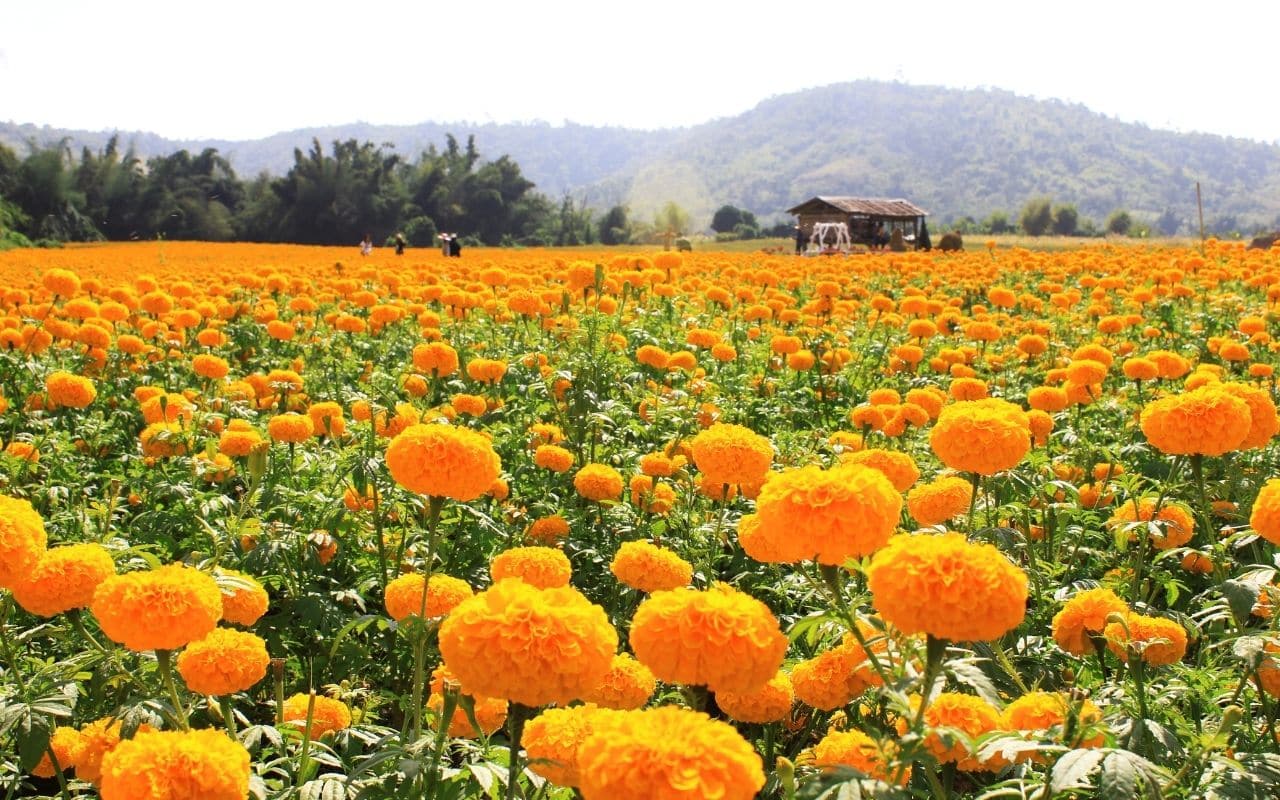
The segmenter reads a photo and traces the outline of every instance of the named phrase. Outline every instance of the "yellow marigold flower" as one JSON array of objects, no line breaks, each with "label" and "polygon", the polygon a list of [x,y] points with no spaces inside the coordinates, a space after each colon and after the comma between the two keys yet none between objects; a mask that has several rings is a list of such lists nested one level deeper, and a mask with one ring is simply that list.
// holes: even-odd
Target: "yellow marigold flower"
[{"label": "yellow marigold flower", "polygon": [[961,533],[948,533],[940,535],[899,535],[876,554],[868,570],[868,586],[873,596],[873,605],[884,620],[906,634],[927,633],[939,638],[955,641],[992,641],[1021,624],[1025,614],[1028,585],[1026,574],[991,544],[970,544]]},{"label": "yellow marigold flower", "polygon": [[568,558],[560,549],[540,546],[511,548],[495,556],[490,566],[492,581],[498,582],[508,578],[517,578],[532,586],[545,589],[568,586],[572,572]]},{"label": "yellow marigold flower", "polygon": [[[965,745],[954,737],[943,738],[939,729],[953,729],[972,739],[999,729],[1001,723],[999,711],[979,697],[951,692],[943,692],[935,696],[925,711],[924,723],[930,731],[924,741],[925,748],[941,763],[955,763],[961,771],[979,771],[986,768]],[[906,720],[900,720],[898,724],[900,732],[905,732]]]},{"label": "yellow marigold flower", "polygon": [[93,402],[97,394],[96,388],[92,380],[84,377],[61,371],[57,371],[48,376],[45,383],[46,391],[49,397],[50,408],[54,409],[63,407],[81,409],[85,408]]},{"label": "yellow marigold flower", "polygon": [[320,436],[341,437],[345,431],[345,422],[343,408],[337,402],[320,402],[311,404],[307,410],[307,415],[310,419],[314,435]]},{"label": "yellow marigold flower", "polygon": [[621,544],[610,565],[610,571],[624,584],[637,590],[649,593],[688,586],[692,578],[692,565],[671,551],[646,541],[628,541]]},{"label": "yellow marigold flower", "polygon": [[[351,713],[347,705],[338,700],[316,694],[311,724],[311,737],[317,739],[329,733],[345,729],[351,725]],[[300,728],[306,728],[309,706],[312,694],[298,693],[285,700],[283,708],[283,719],[285,723],[296,725]]]},{"label": "yellow marigold flower", "polygon": [[780,630],[777,620],[765,604],[723,583],[717,583],[706,591],[683,588],[653,594],[640,605],[632,620],[630,640],[635,655],[663,681],[707,686],[713,691],[750,691],[764,684],[777,673],[787,648],[787,640]]},{"label": "yellow marigold flower", "polygon": [[180,423],[184,426],[192,421],[196,408],[194,404],[181,394],[160,392],[140,402],[140,407],[144,420],[148,425],[163,422]]},{"label": "yellow marigold flower", "polygon": [[470,693],[502,698],[530,706],[567,703],[594,689],[608,670],[617,645],[617,635],[603,611],[570,586],[543,590],[509,578],[458,605],[439,629],[439,647],[446,663]]},{"label": "yellow marigold flower", "polygon": [[629,654],[623,653],[613,656],[610,667],[601,682],[593,689],[582,696],[583,701],[596,704],[604,708],[623,710],[637,709],[648,703],[656,688],[656,678],[650,669]]},{"label": "yellow marigold flower", "polygon": [[468,376],[481,383],[497,383],[502,379],[508,368],[505,361],[480,358],[476,358],[467,363],[466,370]]},{"label": "yellow marigold flower", "polygon": [[733,486],[758,484],[765,476],[772,462],[773,451],[768,439],[755,433],[744,427],[726,423],[715,423],[694,437],[691,444],[693,462],[707,482],[719,486],[728,485]]},{"label": "yellow marigold flower", "polygon": [[1028,392],[1027,401],[1029,406],[1033,409],[1051,413],[1062,411],[1069,405],[1069,398],[1066,391],[1058,387],[1042,386],[1033,388]]},{"label": "yellow marigold flower", "polygon": [[1087,656],[1096,652],[1092,638],[1101,635],[1107,623],[1107,617],[1113,613],[1124,613],[1128,611],[1128,605],[1110,589],[1105,588],[1083,590],[1068,600],[1052,621],[1052,635],[1059,646],[1066,652],[1079,656]]},{"label": "yellow marigold flower", "polygon": [[427,583],[421,573],[415,572],[399,576],[387,584],[384,593],[384,603],[389,616],[398,622],[408,617],[421,615],[424,603],[423,590],[426,583],[425,618],[432,619],[446,616],[463,601],[473,596],[472,588],[465,581],[444,574],[434,574]]},{"label": "yellow marigold flower", "polygon": [[1252,423],[1249,405],[1243,400],[1215,384],[1203,386],[1188,392],[1159,399],[1147,404],[1141,412],[1140,425],[1149,442],[1160,451],[1172,455],[1199,455],[1216,456],[1240,448],[1250,433]]},{"label": "yellow marigold flower", "polygon": [[574,456],[572,452],[564,448],[550,444],[544,444],[537,447],[534,454],[534,462],[536,466],[558,473],[564,473],[571,469],[574,463]]},{"label": "yellow marigold flower", "polygon": [[73,297],[80,291],[81,280],[75,272],[60,268],[51,268],[42,275],[42,285],[56,297],[64,299]]},{"label": "yellow marigold flower", "polygon": [[578,763],[579,754],[583,741],[594,731],[593,721],[602,715],[614,713],[609,710],[589,704],[561,709],[547,709],[528,721],[521,741],[525,747],[531,770],[557,786],[568,787],[578,787],[580,777]]},{"label": "yellow marigold flower", "polygon": [[1280,419],[1277,415],[1277,409],[1268,392],[1260,387],[1239,383],[1222,383],[1218,388],[1242,400],[1248,405],[1250,413],[1250,429],[1239,449],[1245,450],[1265,447],[1280,429]]},{"label": "yellow marigold flower", "polygon": [[[870,778],[891,783],[896,771],[893,764],[895,753],[892,747],[881,744],[863,732],[855,729],[843,730],[831,730],[811,749],[814,766],[830,771],[839,767],[853,768]],[[899,778],[900,783],[905,784],[909,776],[909,771],[904,770]]]},{"label": "yellow marigold flower", "polygon": [[985,475],[991,475],[1017,466],[1030,448],[1030,427],[1026,413],[1016,405],[1000,399],[984,399],[959,403],[946,407],[941,413],[930,434],[930,445],[943,463],[951,469]]},{"label": "yellow marigold flower", "polygon": [[[108,717],[98,720],[83,727],[80,731],[80,746],[75,763],[77,778],[98,785],[102,776],[102,764],[104,757],[121,743],[122,724],[117,720]],[[155,730],[145,723],[135,732],[135,736]]]},{"label": "yellow marigold flower", "polygon": [[[74,728],[65,726],[56,726],[50,738],[49,746],[57,760],[58,769],[64,773],[75,766],[83,749],[83,742],[80,732]],[[32,775],[41,778],[51,778],[55,776],[53,761],[47,751],[36,766],[32,768]]]},{"label": "yellow marigold flower", "polygon": [[[1164,500],[1158,511],[1155,510],[1156,499],[1148,497],[1131,500],[1120,505],[1106,523],[1113,528],[1128,527],[1131,540],[1142,534],[1147,534],[1156,550],[1167,550],[1183,546],[1193,539],[1195,528],[1194,516],[1183,504]],[[1136,522],[1155,523],[1142,526],[1134,526]]]},{"label": "yellow marigold flower", "polygon": [[1260,536],[1273,544],[1280,545],[1280,478],[1272,478],[1266,482],[1259,491],[1252,508],[1249,524]]},{"label": "yellow marigold flower", "polygon": [[663,452],[645,454],[640,459],[640,470],[644,475],[652,477],[670,477],[678,468],[677,463]]},{"label": "yellow marigold flower", "polygon": [[[829,711],[845,706],[872,686],[881,685],[882,681],[870,661],[866,651],[852,634],[846,634],[839,645],[797,664],[792,670],[790,677],[797,698],[813,708]],[[888,655],[888,639],[870,625],[860,622],[858,627],[883,665]]]},{"label": "yellow marigold flower", "polygon": [[579,787],[585,800],[653,800],[657,798],[702,798],[720,800],[751,800],[763,787],[765,778],[759,754],[731,725],[687,709],[668,706],[653,709],[602,714],[592,720],[593,730],[578,750]]},{"label": "yellow marigold flower", "polygon": [[293,412],[272,416],[268,422],[268,435],[273,441],[283,443],[301,443],[310,439],[315,433],[311,417]]},{"label": "yellow marigold flower", "polygon": [[439,378],[451,375],[458,370],[459,358],[456,350],[448,344],[441,342],[431,342],[416,345],[412,352],[412,361],[415,369],[422,374]]},{"label": "yellow marigold flower", "polygon": [[716,702],[729,718],[739,722],[762,724],[783,721],[789,717],[794,699],[794,692],[789,676],[783,672],[779,672],[759,688],[745,692],[718,691],[715,696]]},{"label": "yellow marigold flower", "polygon": [[1166,665],[1180,661],[1185,654],[1188,642],[1186,630],[1178,623],[1169,619],[1138,614],[1130,611],[1125,613],[1123,622],[1112,622],[1106,625],[1103,632],[1109,650],[1123,661],[1128,661],[1130,648],[1147,663],[1153,665]]},{"label": "yellow marigold flower", "polygon": [[501,461],[488,438],[468,429],[436,424],[416,424],[407,428],[393,439],[386,453],[387,466],[396,482],[413,492],[434,497],[445,497],[467,503],[484,495],[501,475]]},{"label": "yellow marigold flower", "polygon": [[229,427],[219,437],[219,453],[231,457],[245,457],[258,448],[264,445],[265,441],[259,433],[252,429]]},{"label": "yellow marigold flower", "polygon": [[[1027,732],[1045,732],[1055,728],[1065,729],[1070,718],[1074,715],[1076,719],[1075,735],[1072,741],[1064,742],[1069,746],[1090,748],[1103,746],[1106,737],[1100,732],[1086,738],[1089,727],[1102,721],[1101,710],[1090,699],[1084,698],[1077,709],[1072,708],[1070,699],[1065,694],[1041,691],[1031,691],[1006,706],[1001,716],[1002,728]],[[1064,729],[1056,738],[1061,739]],[[1028,760],[1024,757],[1018,761]]]},{"label": "yellow marigold flower", "polygon": [[107,637],[134,651],[175,649],[204,636],[214,629],[222,614],[222,596],[216,581],[209,575],[180,563],[154,569],[109,577],[95,590],[90,608]]},{"label": "yellow marigold flower", "polygon": [[528,530],[528,537],[539,544],[551,545],[566,538],[570,532],[569,522],[559,515],[553,515],[533,520]]},{"label": "yellow marigold flower", "polygon": [[[479,696],[472,696],[473,712],[478,731],[460,704],[454,708],[453,714],[447,725],[446,733],[450,736],[465,738],[477,738],[482,735],[489,735],[502,727],[508,715],[508,702],[504,699]],[[437,715],[437,721],[443,713],[445,687],[446,681],[457,685],[460,692],[462,688],[457,679],[445,666],[441,665],[432,672],[427,707]]]},{"label": "yellow marigold flower", "polygon": [[868,466],[843,464],[827,471],[813,465],[774,474],[761,488],[756,507],[760,535],[770,539],[772,548],[788,561],[814,558],[824,564],[839,565],[849,558],[870,555],[890,540],[900,515],[902,498],[882,472]]},{"label": "yellow marigold flower", "polygon": [[9,588],[29,574],[46,552],[47,536],[43,520],[28,501],[0,495],[0,588]]},{"label": "yellow marigold flower", "polygon": [[243,572],[221,568],[215,568],[214,575],[221,592],[223,609],[222,622],[245,626],[252,626],[265,614],[269,606],[269,597],[264,587],[253,577]]},{"label": "yellow marigold flower", "polygon": [[907,505],[910,515],[920,526],[931,526],[941,524],[966,512],[971,504],[973,487],[971,481],[955,476],[943,476],[929,483],[912,488],[907,495]]},{"label": "yellow marigold flower", "polygon": [[139,436],[140,445],[143,455],[152,458],[163,458],[186,454],[188,447],[186,432],[179,423],[158,422],[148,425]]},{"label": "yellow marigold flower", "polygon": [[460,393],[456,393],[452,398],[450,404],[457,414],[466,414],[475,417],[483,416],[487,409],[487,403],[484,396]]},{"label": "yellow marigold flower", "polygon": [[1138,381],[1150,381],[1159,378],[1159,366],[1151,359],[1140,357],[1133,357],[1125,360],[1122,365],[1123,372],[1127,379]]},{"label": "yellow marigold flower", "polygon": [[593,501],[616,500],[620,499],[623,491],[623,478],[617,470],[605,464],[592,463],[585,466],[574,475],[574,486],[580,496]]},{"label": "yellow marigold flower", "polygon": [[264,677],[270,660],[264,641],[255,634],[224,628],[216,628],[206,636],[189,644],[178,656],[177,669],[190,690],[198,694],[220,696],[247,690]]},{"label": "yellow marigold flower", "polygon": [[122,742],[102,758],[101,792],[103,800],[175,800],[198,797],[204,800],[244,800],[249,794],[250,758],[247,749],[220,731],[208,730],[150,732],[140,733],[131,740]]},{"label": "yellow marigold flower", "polygon": [[40,616],[49,617],[71,609],[84,608],[88,606],[98,585],[115,574],[115,564],[107,549],[97,543],[82,543],[63,546],[46,551],[33,568],[19,577],[11,586],[15,599],[26,611]]},{"label": "yellow marigold flower", "polygon": [[878,470],[888,478],[898,492],[906,492],[918,479],[920,473],[913,459],[906,453],[875,448],[842,455],[840,463],[864,465]]}]

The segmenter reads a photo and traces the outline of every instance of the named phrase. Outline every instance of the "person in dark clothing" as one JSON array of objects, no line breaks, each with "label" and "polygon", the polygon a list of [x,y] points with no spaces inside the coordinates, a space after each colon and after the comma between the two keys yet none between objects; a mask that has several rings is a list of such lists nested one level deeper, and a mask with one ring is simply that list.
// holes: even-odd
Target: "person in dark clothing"
[{"label": "person in dark clothing", "polygon": [[804,250],[804,243],[805,239],[803,229],[798,224],[795,228],[795,254],[800,255]]},{"label": "person in dark clothing", "polygon": [[395,251],[396,255],[403,255],[404,250],[407,243],[403,233],[397,233],[394,238],[395,244]]},{"label": "person in dark clothing", "polygon": [[917,249],[927,251],[931,251],[931,242],[930,235],[928,231],[927,224],[922,219],[919,235],[916,242]]},{"label": "person in dark clothing", "polygon": [[449,241],[449,255],[452,257],[460,257],[462,248],[459,237],[455,233]]}]

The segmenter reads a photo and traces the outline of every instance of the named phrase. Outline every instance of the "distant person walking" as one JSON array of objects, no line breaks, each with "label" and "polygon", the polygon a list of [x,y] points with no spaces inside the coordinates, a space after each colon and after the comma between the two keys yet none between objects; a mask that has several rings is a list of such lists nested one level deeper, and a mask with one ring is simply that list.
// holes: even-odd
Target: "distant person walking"
[{"label": "distant person walking", "polygon": [[366,233],[360,244],[360,252],[362,256],[367,256],[371,254],[373,249],[373,243],[371,234]]},{"label": "distant person walking", "polygon": [[800,255],[804,250],[804,233],[801,226],[797,225],[795,228],[795,254]]},{"label": "distant person walking", "polygon": [[449,257],[451,253],[451,235],[447,233],[442,233],[437,236],[441,241],[442,256]]},{"label": "distant person walking", "polygon": [[403,255],[407,243],[403,233],[397,233],[394,238],[395,244],[395,252],[397,256]]}]

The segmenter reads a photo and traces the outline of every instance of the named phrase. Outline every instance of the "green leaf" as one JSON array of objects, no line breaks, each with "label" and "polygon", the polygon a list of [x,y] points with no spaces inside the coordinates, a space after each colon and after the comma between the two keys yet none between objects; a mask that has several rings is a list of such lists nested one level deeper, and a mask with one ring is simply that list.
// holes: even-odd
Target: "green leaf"
[{"label": "green leaf", "polygon": [[1089,777],[1106,755],[1106,751],[1097,749],[1077,749],[1064,754],[1054,765],[1051,775],[1050,792],[1054,793],[1081,788],[1085,788],[1091,785]]},{"label": "green leaf", "polygon": [[944,663],[944,670],[948,673],[958,682],[966,685],[973,689],[978,695],[998,709],[1003,707],[1004,703],[991,679],[978,665],[979,659],[954,659]]},{"label": "green leaf", "polygon": [[1253,608],[1257,603],[1259,591],[1258,586],[1239,580],[1229,580],[1221,583],[1221,589],[1229,604],[1233,615],[1238,622],[1247,620]]},{"label": "green leaf", "polygon": [[1258,636],[1244,636],[1235,640],[1232,645],[1232,652],[1239,659],[1251,670],[1256,669],[1261,664],[1265,654],[1265,640]]},{"label": "green leaf", "polygon": [[1133,763],[1118,753],[1112,753],[1102,763],[1099,785],[1099,796],[1101,800],[1130,800],[1135,797],[1139,778],[1138,773]]},{"label": "green leaf", "polygon": [[52,732],[52,727],[46,717],[28,714],[16,728],[15,735],[21,767],[24,771],[28,772],[37,765],[47,750]]}]

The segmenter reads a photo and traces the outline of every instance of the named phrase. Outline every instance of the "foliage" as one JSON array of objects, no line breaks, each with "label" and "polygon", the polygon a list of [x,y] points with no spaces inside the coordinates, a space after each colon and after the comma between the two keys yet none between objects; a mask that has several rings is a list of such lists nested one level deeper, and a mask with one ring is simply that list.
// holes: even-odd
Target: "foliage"
[{"label": "foliage", "polygon": [[1051,205],[1051,199],[1047,197],[1040,197],[1029,201],[1024,207],[1019,218],[1019,225],[1025,233],[1031,236],[1041,236],[1048,232],[1054,221]]}]

